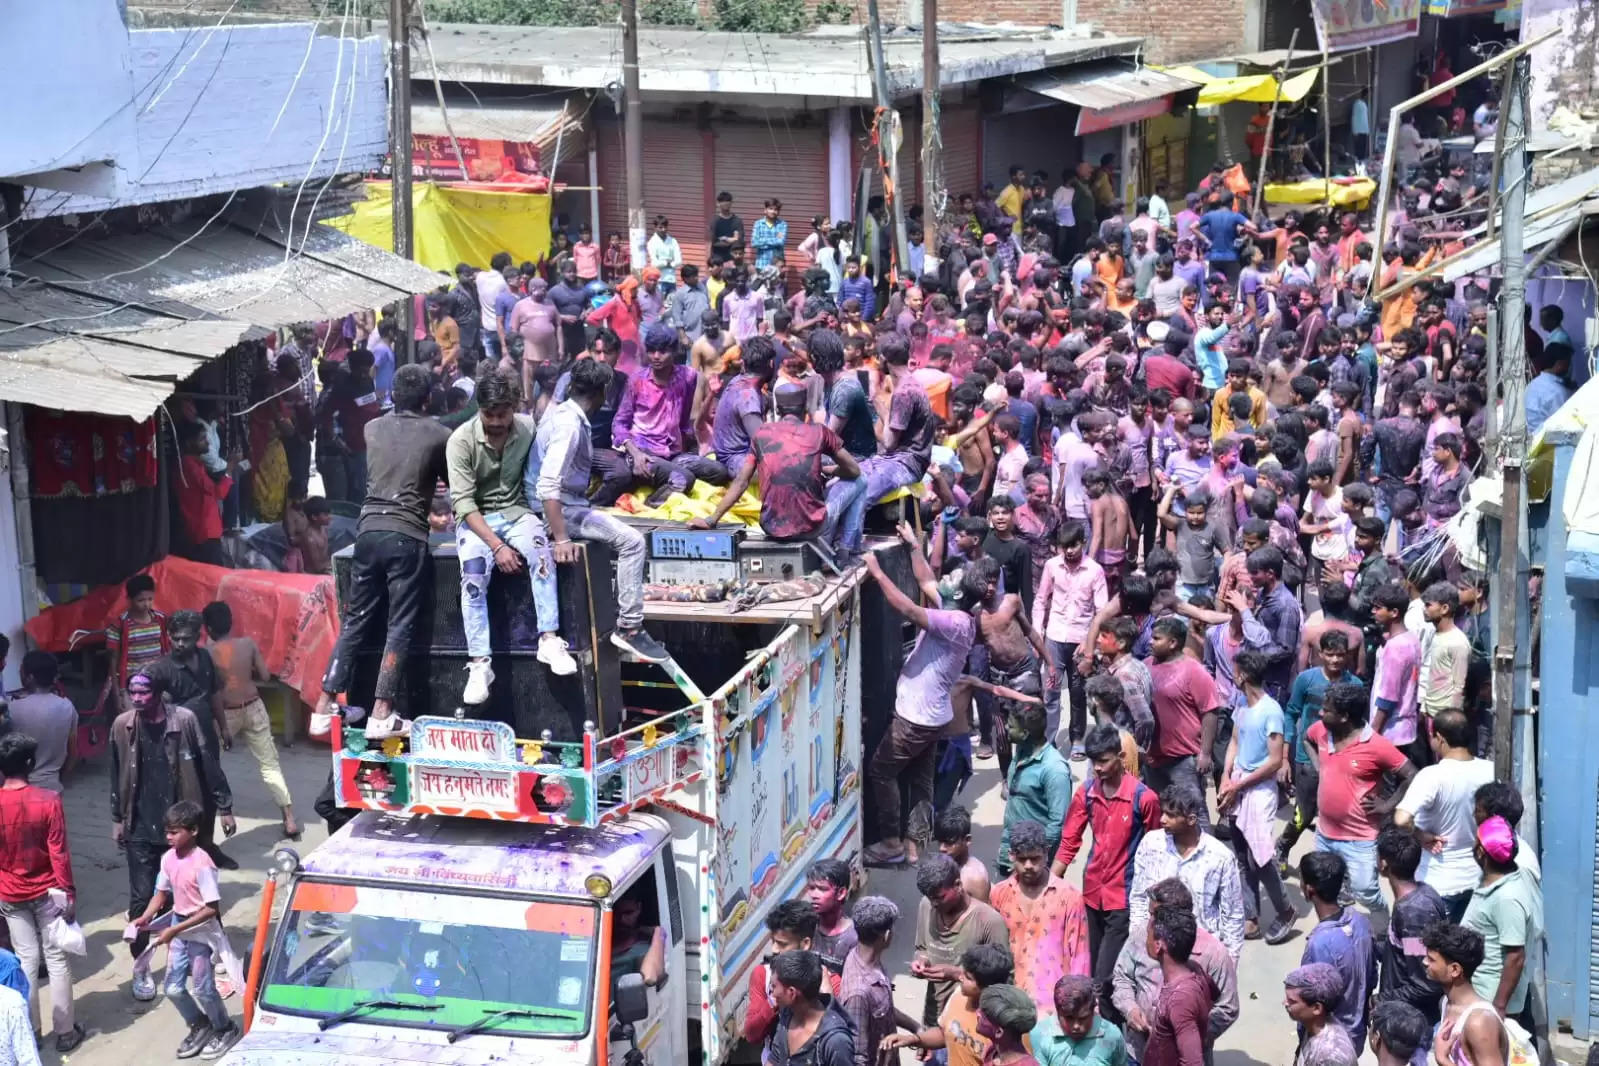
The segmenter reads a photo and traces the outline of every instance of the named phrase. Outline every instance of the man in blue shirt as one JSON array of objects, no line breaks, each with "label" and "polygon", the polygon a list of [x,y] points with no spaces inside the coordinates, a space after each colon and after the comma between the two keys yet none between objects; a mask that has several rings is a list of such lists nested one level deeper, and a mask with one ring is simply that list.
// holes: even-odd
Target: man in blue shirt
[{"label": "man in blue shirt", "polygon": [[1539,324],[1545,334],[1545,344],[1563,344],[1574,350],[1575,346],[1569,334],[1563,327],[1564,312],[1561,306],[1551,304],[1541,307],[1539,314]]},{"label": "man in blue shirt", "polygon": [[1250,223],[1247,217],[1227,206],[1220,199],[1212,199],[1210,210],[1201,216],[1196,228],[1208,245],[1207,257],[1211,271],[1223,273],[1231,284],[1237,282],[1240,270],[1239,254],[1236,243],[1240,231],[1258,235],[1258,230]]},{"label": "man in blue shirt", "polygon": [[1540,372],[1527,386],[1524,402],[1528,435],[1535,435],[1543,425],[1568,399],[1571,391],[1565,380],[1572,356],[1571,345],[1552,341],[1534,362]]},{"label": "man in blue shirt", "polygon": [[1215,390],[1223,387],[1227,360],[1221,346],[1230,329],[1229,325],[1224,319],[1225,307],[1218,303],[1213,303],[1205,309],[1205,326],[1201,327],[1194,337],[1194,348],[1196,360],[1202,375],[1202,383],[1206,389]]}]

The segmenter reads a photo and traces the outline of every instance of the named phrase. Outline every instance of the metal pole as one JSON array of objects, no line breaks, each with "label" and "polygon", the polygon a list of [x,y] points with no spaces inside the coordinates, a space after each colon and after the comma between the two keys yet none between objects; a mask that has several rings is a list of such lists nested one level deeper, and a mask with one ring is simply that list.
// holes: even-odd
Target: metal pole
[{"label": "metal pole", "polygon": [[[904,264],[908,257],[903,205],[901,200],[897,156],[893,139],[898,123],[888,88],[880,16],[877,0],[868,0],[868,24],[877,111],[878,148],[880,165],[888,174],[885,190],[885,203],[891,213],[894,225],[894,253],[896,265]],[[876,255],[876,248],[865,250],[868,257]],[[886,277],[886,273],[879,271],[879,278]]]},{"label": "metal pole", "polygon": [[922,145],[922,185],[921,194],[923,210],[924,273],[935,273],[938,266],[938,245],[940,226],[947,206],[942,167],[941,112],[941,74],[937,25],[938,0],[922,0],[923,42]]},{"label": "metal pole", "polygon": [[1505,133],[1505,172],[1508,179],[1502,202],[1501,261],[1502,284],[1499,296],[1499,385],[1503,398],[1503,415],[1499,437],[1499,460],[1502,477],[1502,490],[1497,577],[1500,593],[1496,606],[1492,686],[1494,713],[1493,736],[1496,780],[1510,780],[1513,767],[1513,727],[1517,622],[1523,599],[1518,578],[1523,500],[1522,478],[1526,444],[1526,426],[1523,396],[1527,381],[1523,311],[1525,304],[1526,272],[1524,237],[1526,146],[1529,117],[1527,93],[1531,60],[1518,55],[1501,118]]},{"label": "metal pole", "polygon": [[[1330,90],[1329,84],[1331,63],[1329,52],[1324,43],[1322,51],[1322,124],[1324,144],[1324,211],[1329,213],[1332,206],[1331,119]],[[1324,220],[1332,229],[1330,217]]]},{"label": "metal pole", "polygon": [[[1492,154],[1488,212],[1485,226],[1486,240],[1493,240],[1496,230],[1496,204],[1500,191],[1502,168],[1505,147],[1506,123],[1500,120],[1496,125],[1494,150]],[[1501,82],[1499,98],[1503,105],[1509,101],[1517,64],[1513,62],[1506,66]]]},{"label": "metal pole", "polygon": [[1386,224],[1396,161],[1398,133],[1402,116],[1445,92],[1493,70],[1525,54],[1538,45],[1556,36],[1561,31],[1552,30],[1537,39],[1517,45],[1473,68],[1398,104],[1391,111],[1377,198],[1377,214],[1375,228],[1375,247],[1380,251],[1386,240]]},{"label": "metal pole", "polygon": [[1276,72],[1276,84],[1273,102],[1267,125],[1264,145],[1250,214],[1252,222],[1260,210],[1272,144],[1278,106],[1280,102],[1283,82],[1287,75],[1287,68],[1292,61],[1299,31],[1297,27],[1292,33],[1283,62]]},{"label": "metal pole", "polygon": [[642,156],[642,110],[639,69],[637,0],[622,0],[623,42],[624,138],[625,178],[627,189],[627,211],[631,267],[640,271],[645,265],[645,238],[644,190]]},{"label": "metal pole", "polygon": [[[407,259],[414,259],[413,174],[413,146],[411,112],[410,42],[409,0],[390,0],[389,30],[390,34],[389,76],[390,106],[391,212],[392,243],[395,254]],[[396,354],[398,363],[412,362],[414,350],[413,302],[409,297],[399,300],[396,318],[400,349]]]}]

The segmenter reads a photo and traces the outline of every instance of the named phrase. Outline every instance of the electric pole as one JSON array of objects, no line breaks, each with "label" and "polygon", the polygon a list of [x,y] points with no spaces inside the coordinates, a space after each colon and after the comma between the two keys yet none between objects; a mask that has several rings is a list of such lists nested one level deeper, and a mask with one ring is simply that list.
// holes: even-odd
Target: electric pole
[{"label": "electric pole", "polygon": [[[410,55],[410,0],[390,0],[389,27],[389,86],[390,100],[389,147],[391,167],[391,213],[393,250],[396,254],[407,259],[414,259],[413,188]],[[400,363],[411,362],[413,343],[412,300],[403,297],[398,303],[397,323],[401,346]]]},{"label": "electric pole", "polygon": [[[1502,402],[1498,453],[1502,483],[1492,668],[1493,748],[1496,780],[1512,781],[1513,761],[1516,643],[1519,612],[1523,602],[1523,584],[1519,577],[1519,550],[1524,502],[1522,482],[1527,440],[1524,394],[1527,378],[1524,321],[1526,274],[1524,220],[1528,170],[1526,152],[1529,119],[1528,88],[1531,60],[1524,54],[1515,58],[1500,122],[1503,132],[1501,259],[1502,283],[1498,301],[1498,389]],[[1496,401],[1491,387],[1489,405]]]},{"label": "electric pole", "polygon": [[[890,211],[894,226],[894,252],[895,266],[903,270],[908,258],[906,233],[896,146],[893,142],[899,126],[888,87],[881,24],[877,0],[868,0],[868,31],[870,39],[877,112],[876,126],[880,167],[888,174],[885,184],[885,202]],[[883,264],[878,264],[878,278],[888,277]],[[866,249],[867,255],[875,259],[877,248]]]},{"label": "electric pole", "polygon": [[922,0],[923,30],[922,190],[924,263],[922,273],[936,273],[939,262],[938,254],[941,225],[947,206],[942,166],[941,111],[941,80],[937,23],[937,0]]},{"label": "electric pole", "polygon": [[637,0],[622,0],[623,40],[623,108],[625,172],[629,247],[631,265],[634,270],[642,269],[645,264],[646,223],[644,209],[644,191],[642,157],[642,129]]}]

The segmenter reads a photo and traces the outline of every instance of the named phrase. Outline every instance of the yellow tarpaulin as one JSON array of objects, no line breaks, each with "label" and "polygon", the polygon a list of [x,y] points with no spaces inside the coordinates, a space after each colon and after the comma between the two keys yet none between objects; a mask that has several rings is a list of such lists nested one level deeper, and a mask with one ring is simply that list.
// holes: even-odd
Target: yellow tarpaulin
[{"label": "yellow tarpaulin", "polygon": [[1300,100],[1314,88],[1320,75],[1320,68],[1303,71],[1284,80],[1278,97],[1275,74],[1248,75],[1235,77],[1218,77],[1192,66],[1162,68],[1167,73],[1202,84],[1197,101],[1199,106],[1213,106],[1236,101],[1270,103],[1280,98],[1281,102],[1294,102]]},{"label": "yellow tarpaulin", "polygon": [[[451,273],[460,261],[486,266],[495,252],[509,252],[515,262],[537,262],[549,251],[551,198],[547,193],[497,191],[422,182],[413,188],[415,259],[428,268]],[[328,225],[377,247],[392,251],[392,186],[387,182],[368,182],[366,200],[355,204],[353,213],[326,221]]]},{"label": "yellow tarpaulin", "polygon": [[[1325,202],[1327,193],[1324,182],[1320,179],[1309,179],[1292,183],[1268,183],[1263,190],[1266,203],[1319,205]],[[1331,201],[1334,206],[1346,208],[1363,209],[1375,192],[1377,183],[1368,177],[1348,180],[1334,180],[1331,187]]]}]

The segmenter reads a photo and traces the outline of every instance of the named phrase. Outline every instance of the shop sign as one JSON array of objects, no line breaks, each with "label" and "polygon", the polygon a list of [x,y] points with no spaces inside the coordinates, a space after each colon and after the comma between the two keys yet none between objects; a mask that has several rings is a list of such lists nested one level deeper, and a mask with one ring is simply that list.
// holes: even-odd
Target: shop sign
[{"label": "shop sign", "polygon": [[1083,108],[1079,110],[1075,131],[1078,136],[1104,131],[1168,113],[1173,99],[1172,94],[1151,99],[1136,101],[1100,109]]},{"label": "shop sign", "polygon": [[1420,19],[1424,0],[1311,0],[1321,46],[1326,50],[1333,51],[1376,45],[1415,36],[1419,33]]}]

